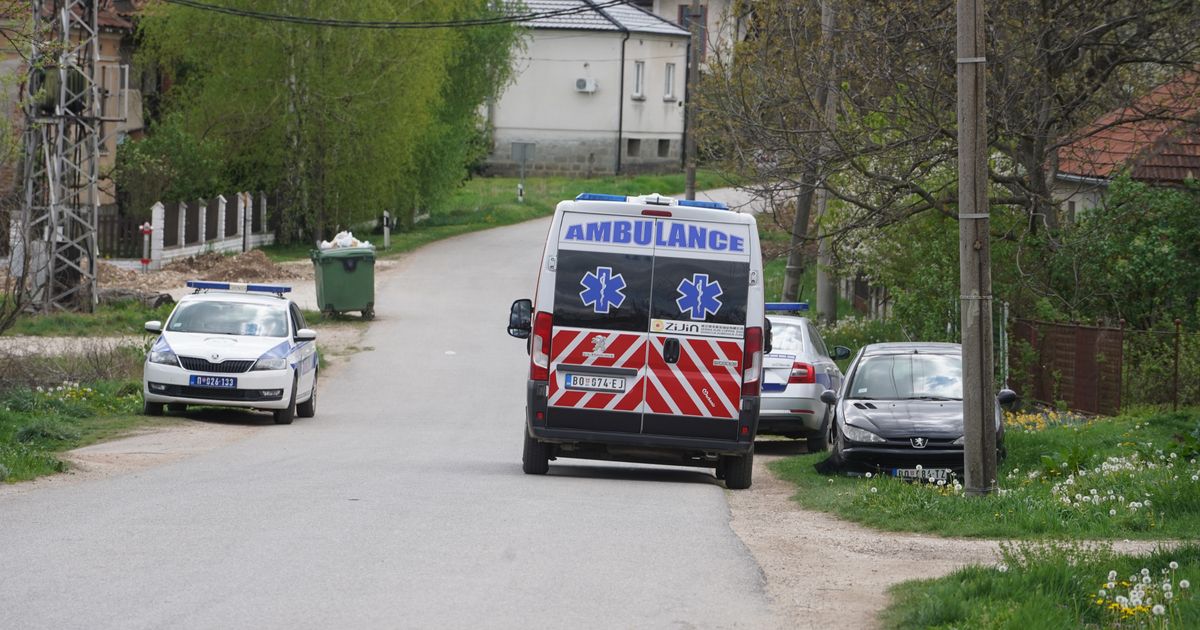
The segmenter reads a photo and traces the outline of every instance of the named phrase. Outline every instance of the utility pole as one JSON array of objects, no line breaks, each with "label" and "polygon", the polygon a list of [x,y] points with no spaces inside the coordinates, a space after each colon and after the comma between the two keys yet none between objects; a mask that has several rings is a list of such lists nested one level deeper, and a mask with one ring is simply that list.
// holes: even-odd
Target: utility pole
[{"label": "utility pole", "polygon": [[24,197],[20,234],[22,273],[31,279],[28,304],[43,311],[64,310],[92,310],[98,299],[96,281],[98,246],[96,238],[99,203],[98,174],[99,150],[104,122],[120,119],[101,117],[101,87],[98,80],[99,57],[98,0],[32,0],[34,34],[48,31],[47,41],[34,40],[24,98],[25,108],[24,153],[22,169]]},{"label": "utility pole", "polygon": [[960,250],[960,288],[962,341],[965,480],[965,493],[970,496],[988,495],[996,488],[996,467],[995,396],[994,391],[987,160],[987,125],[986,121],[984,11],[983,0],[957,0],[957,91]]},{"label": "utility pole", "polygon": [[[821,175],[820,185],[816,192],[816,212],[818,224],[818,260],[816,284],[816,303],[818,316],[827,326],[837,322],[837,289],[832,273],[833,257],[832,246],[823,220],[826,214],[829,194],[825,175]],[[823,124],[819,152],[822,171],[827,171],[826,162],[832,151],[832,135],[836,122],[837,99],[836,94],[836,68],[833,37],[834,15],[833,0],[823,0],[821,6],[821,42],[826,61],[825,97],[823,104]]]},{"label": "utility pole", "polygon": [[696,157],[695,126],[696,108],[695,102],[699,76],[699,62],[702,43],[701,36],[701,10],[699,0],[693,0],[688,12],[690,36],[689,55],[686,95],[685,126],[685,151],[686,155],[685,178],[685,199],[695,200]]}]

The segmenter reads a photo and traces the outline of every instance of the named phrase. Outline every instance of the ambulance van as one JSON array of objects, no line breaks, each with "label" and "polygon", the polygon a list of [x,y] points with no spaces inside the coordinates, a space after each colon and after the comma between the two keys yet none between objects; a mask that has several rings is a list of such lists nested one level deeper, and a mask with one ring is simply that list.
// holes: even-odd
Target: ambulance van
[{"label": "ambulance van", "polygon": [[534,299],[516,300],[510,314],[508,334],[528,340],[530,358],[523,465],[526,474],[546,474],[550,461],[560,457],[708,467],[732,490],[750,487],[764,348],[769,352],[769,330],[765,318],[761,252],[754,216],[729,211],[724,204],[681,200],[655,195],[636,197],[584,194],[557,205],[539,269]]}]

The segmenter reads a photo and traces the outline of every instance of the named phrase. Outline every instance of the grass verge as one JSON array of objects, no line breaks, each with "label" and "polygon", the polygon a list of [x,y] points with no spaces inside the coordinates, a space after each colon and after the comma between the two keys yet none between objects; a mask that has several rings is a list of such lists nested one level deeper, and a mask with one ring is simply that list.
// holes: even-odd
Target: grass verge
[{"label": "grass verge", "polygon": [[946,536],[987,537],[1010,539],[1196,539],[1200,534],[1200,427],[1200,409],[1170,413],[1145,411],[1113,418],[1086,418],[1050,413],[1032,413],[1009,417],[1006,440],[1009,456],[999,467],[999,492],[986,497],[966,499],[956,484],[911,483],[887,477],[855,478],[822,476],[812,468],[824,455],[803,455],[773,463],[774,472],[797,485],[795,499],[806,508],[820,510],[879,529],[933,533]]},{"label": "grass verge", "polygon": [[144,332],[144,322],[151,320],[165,320],[174,305],[168,304],[155,309],[136,301],[99,305],[93,313],[59,312],[44,314],[22,314],[14,323],[12,327],[4,331],[4,335],[50,336],[70,336],[79,337],[136,335]]},{"label": "grass verge", "polygon": [[1200,579],[1200,546],[1191,543],[1169,551],[1161,550],[1149,554],[1121,556],[1107,550],[1068,545],[1007,545],[1002,554],[1002,563],[990,567],[978,566],[966,568],[939,579],[905,582],[891,589],[892,602],[882,615],[886,627],[905,629],[955,628],[1009,628],[1023,630],[1054,630],[1069,628],[1200,628],[1200,600],[1194,595]]},{"label": "grass verge", "polygon": [[[630,195],[657,192],[664,194],[677,194],[685,188],[684,174],[672,174],[585,178],[549,177],[525,178],[525,201],[518,202],[516,196],[518,178],[474,178],[466,182],[448,201],[445,209],[434,213],[426,220],[407,231],[393,231],[390,249],[377,249],[379,256],[391,256],[410,251],[431,242],[471,232],[525,221],[551,215],[559,201],[573,198],[583,192]],[[308,244],[290,244],[266,247],[262,250],[274,261],[307,259],[311,248]],[[730,186],[729,182],[716,173],[701,170],[697,175],[697,189],[706,189]],[[378,247],[382,242],[382,236],[372,235],[366,238]]]},{"label": "grass verge", "polygon": [[59,456],[62,452],[124,434],[138,427],[172,422],[174,420],[141,416],[141,382],[129,379],[120,379],[83,384],[67,381],[54,386],[18,387],[0,394],[0,481],[17,482],[65,470],[67,465]]}]

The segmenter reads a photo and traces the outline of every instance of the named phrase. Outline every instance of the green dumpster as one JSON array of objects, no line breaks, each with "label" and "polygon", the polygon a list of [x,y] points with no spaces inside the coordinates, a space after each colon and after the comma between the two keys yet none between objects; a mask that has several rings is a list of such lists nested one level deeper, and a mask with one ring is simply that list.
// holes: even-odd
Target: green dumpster
[{"label": "green dumpster", "polygon": [[334,314],[350,311],[360,311],[364,319],[374,318],[374,274],[375,252],[373,248],[363,247],[313,250],[310,255],[314,264],[317,305],[322,312]]}]

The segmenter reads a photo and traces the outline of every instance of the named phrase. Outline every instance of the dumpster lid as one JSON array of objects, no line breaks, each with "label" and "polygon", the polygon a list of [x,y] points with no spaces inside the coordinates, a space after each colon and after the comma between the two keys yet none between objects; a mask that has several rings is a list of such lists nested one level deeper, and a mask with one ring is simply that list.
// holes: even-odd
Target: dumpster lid
[{"label": "dumpster lid", "polygon": [[349,248],[336,248],[312,250],[311,256],[313,259],[324,258],[369,258],[374,259],[375,253],[374,247],[353,247]]}]

